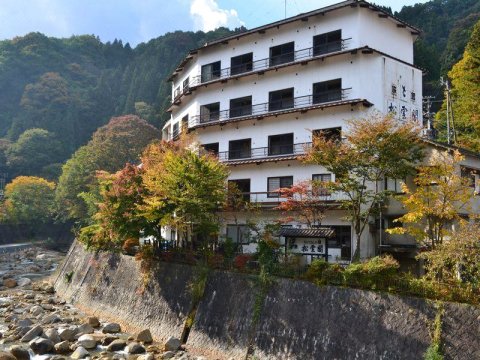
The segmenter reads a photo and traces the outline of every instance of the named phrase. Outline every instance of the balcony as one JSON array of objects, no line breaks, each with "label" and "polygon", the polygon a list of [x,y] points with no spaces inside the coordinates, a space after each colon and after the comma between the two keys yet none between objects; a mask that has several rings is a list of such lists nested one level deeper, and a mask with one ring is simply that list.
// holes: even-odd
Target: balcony
[{"label": "balcony", "polygon": [[310,108],[321,107],[326,104],[346,100],[351,87],[343,89],[333,90],[294,98],[284,99],[238,108],[230,109],[219,111],[212,111],[208,113],[198,115],[191,117],[189,124],[189,128],[197,127],[202,125],[226,122],[230,120],[244,120],[254,118],[262,118],[266,116],[272,116],[290,112],[306,110]]},{"label": "balcony", "polygon": [[304,155],[311,146],[313,144],[309,142],[306,143],[278,145],[267,147],[263,147],[248,149],[235,150],[220,152],[218,154],[218,159],[223,162],[268,159],[278,159],[284,157],[288,157]]},{"label": "balcony", "polygon": [[[230,210],[235,210],[243,207],[247,204],[258,204],[259,206],[270,207],[276,207],[282,202],[286,201],[286,199],[280,197],[279,193],[275,191],[276,192],[246,192],[238,194],[241,198],[242,201],[239,201],[232,198],[229,202],[231,205],[235,204],[234,208],[230,207]],[[326,192],[326,193],[318,196],[317,199],[319,203],[326,204],[338,205],[342,200],[348,200],[348,197],[344,194],[340,192],[334,193],[330,193]],[[243,201],[243,205],[241,204]]]},{"label": "balcony", "polygon": [[323,44],[308,48],[295,51],[291,53],[287,53],[258,60],[248,63],[215,71],[211,73],[211,76],[206,73],[192,77],[189,83],[189,91],[198,86],[220,80],[227,80],[230,78],[239,76],[254,72],[261,72],[270,68],[276,68],[276,67],[312,59],[316,57],[323,56],[346,50],[348,49],[348,44],[351,38],[348,38]]}]

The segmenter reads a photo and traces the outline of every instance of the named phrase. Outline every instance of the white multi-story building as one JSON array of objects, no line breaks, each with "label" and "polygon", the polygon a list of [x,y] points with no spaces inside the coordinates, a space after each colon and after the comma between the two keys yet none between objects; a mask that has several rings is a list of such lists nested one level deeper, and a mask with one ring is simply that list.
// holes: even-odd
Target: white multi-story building
[{"label": "white multi-story building", "polygon": [[[275,190],[308,179],[333,180],[334,176],[320,166],[304,164],[296,158],[303,153],[318,131],[339,137],[345,129],[345,120],[368,116],[369,112],[392,113],[400,121],[422,121],[422,71],[413,64],[413,44],[420,31],[380,9],[362,0],[348,0],[338,4],[289,18],[211,42],[190,52],[171,76],[172,92],[171,120],[163,128],[163,139],[174,139],[183,131],[193,132],[198,140],[207,150],[217,153],[220,160],[228,164],[230,171],[229,180],[234,182],[250,201],[262,205],[261,220],[268,221],[278,218],[280,212],[272,210],[281,200]],[[345,213],[337,207],[339,195],[325,195],[325,201],[332,205],[321,225],[323,229],[300,229],[301,225],[293,223],[283,234],[297,240],[288,245],[292,251],[304,254],[307,262],[318,256],[327,256],[328,260],[350,259],[355,241],[349,223],[343,219]],[[249,215],[243,212],[225,214],[221,233],[242,244],[245,251],[254,247],[245,235],[245,223]],[[360,256],[365,257],[376,255],[382,236],[376,234],[374,225],[370,231],[365,231]],[[327,235],[325,228],[334,230]]]}]

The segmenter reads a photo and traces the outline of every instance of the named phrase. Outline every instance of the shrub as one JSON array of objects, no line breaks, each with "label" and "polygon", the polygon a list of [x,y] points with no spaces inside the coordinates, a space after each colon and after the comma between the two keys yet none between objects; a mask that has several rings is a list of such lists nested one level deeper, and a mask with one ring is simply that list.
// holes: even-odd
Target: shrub
[{"label": "shrub", "polygon": [[225,259],[223,255],[219,254],[212,254],[208,256],[207,262],[209,267],[211,268],[218,269],[222,268],[225,262]]},{"label": "shrub", "polygon": [[382,257],[375,257],[362,263],[353,263],[346,268],[344,273],[345,277],[345,281],[347,285],[352,286],[372,289],[385,288],[395,283],[396,277],[399,268],[399,264],[392,256],[384,256]]},{"label": "shrub", "polygon": [[124,243],[122,247],[123,252],[128,255],[132,255],[131,256],[135,255],[139,247],[139,242],[138,238],[128,238]]},{"label": "shrub", "polygon": [[312,262],[309,266],[306,272],[305,277],[307,280],[311,280],[312,281],[317,280],[323,278],[324,272],[328,269],[330,265],[323,259],[316,259],[312,261]]}]

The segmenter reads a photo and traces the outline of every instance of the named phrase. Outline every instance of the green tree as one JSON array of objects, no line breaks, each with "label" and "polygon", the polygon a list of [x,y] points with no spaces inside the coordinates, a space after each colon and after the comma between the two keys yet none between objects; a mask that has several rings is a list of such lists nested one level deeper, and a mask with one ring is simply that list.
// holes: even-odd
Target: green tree
[{"label": "green tree", "polygon": [[[480,151],[480,103],[478,100],[480,97],[480,21],[478,21],[475,26],[462,58],[452,69],[449,73],[452,85],[454,123],[459,146],[460,145],[476,151]],[[444,137],[446,137],[446,112],[447,104],[444,103],[440,112],[437,114]]]},{"label": "green tree", "polygon": [[41,175],[46,177],[46,167],[53,164],[56,164],[62,161],[61,154],[62,147],[55,135],[43,129],[36,128],[27,130],[21,134],[17,141],[10,145],[6,152],[6,156],[7,164],[11,171],[16,175]]},{"label": "green tree", "polygon": [[468,211],[468,206],[472,196],[471,180],[467,177],[462,177],[460,171],[460,163],[464,158],[457,150],[453,153],[447,151],[443,153],[435,153],[430,156],[428,163],[417,168],[417,174],[414,180],[415,188],[411,189],[404,184],[403,189],[405,195],[400,198],[407,211],[408,212],[396,221],[403,223],[403,227],[387,230],[392,233],[409,234],[415,237],[421,245],[433,249],[444,242],[445,238],[451,234],[447,227],[455,222],[462,222],[460,210]]},{"label": "green tree", "polygon": [[361,237],[371,217],[375,215],[379,207],[392,194],[386,190],[378,190],[375,185],[386,178],[401,179],[413,173],[415,169],[414,165],[422,156],[422,149],[419,139],[417,129],[413,123],[400,123],[390,117],[375,116],[348,121],[344,141],[335,141],[322,136],[314,137],[312,147],[304,160],[309,163],[321,165],[335,175],[335,182],[325,184],[330,190],[344,195],[346,199],[341,201],[342,207],[347,210],[356,239],[356,245],[353,260],[358,261],[360,257],[360,247]]},{"label": "green tree", "polygon": [[[120,117],[112,118],[110,122],[96,131],[88,144],[80,148],[63,166],[56,192],[56,201],[58,208],[62,210],[61,219],[75,219],[83,221],[87,221],[90,215],[85,198],[98,198],[98,183],[95,176],[98,170],[113,172],[117,171],[128,163],[138,163],[140,154],[149,143],[159,138],[160,134],[158,130],[133,114]],[[85,197],[80,194],[91,193]]]},{"label": "green tree", "polygon": [[203,244],[208,246],[208,237],[218,231],[219,220],[216,214],[220,207],[227,201],[227,190],[226,181],[228,174],[227,168],[210,154],[199,155],[197,152],[190,150],[180,142],[180,144],[170,145],[163,143],[151,145],[144,153],[142,159],[144,168],[143,181],[149,195],[144,199],[145,205],[143,209],[146,218],[163,226],[170,226],[178,229],[186,240],[189,235],[205,242]]},{"label": "green tree", "polygon": [[32,226],[36,224],[47,223],[53,219],[53,208],[55,184],[39,177],[33,177],[21,176],[16,178],[5,187],[5,201],[3,205],[3,216],[2,220],[11,223]]}]

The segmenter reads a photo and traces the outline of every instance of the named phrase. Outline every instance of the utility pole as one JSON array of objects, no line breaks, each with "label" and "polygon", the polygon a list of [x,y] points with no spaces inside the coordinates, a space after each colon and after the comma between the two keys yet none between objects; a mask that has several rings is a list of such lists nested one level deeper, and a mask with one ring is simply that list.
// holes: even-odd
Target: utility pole
[{"label": "utility pole", "polygon": [[451,91],[450,84],[448,80],[444,80],[443,76],[441,79],[441,84],[446,87],[445,88],[445,94],[446,102],[447,110],[446,108],[447,124],[447,142],[448,144],[455,143],[456,141],[456,134],[454,125],[453,106],[452,107]]},{"label": "utility pole", "polygon": [[287,0],[284,0],[284,17],[286,20],[287,16]]},{"label": "utility pole", "polygon": [[436,135],[433,123],[433,119],[434,113],[431,112],[432,100],[435,98],[432,96],[426,96],[422,98],[423,122],[423,128],[424,126],[423,135],[429,139],[433,139],[437,136]]}]

